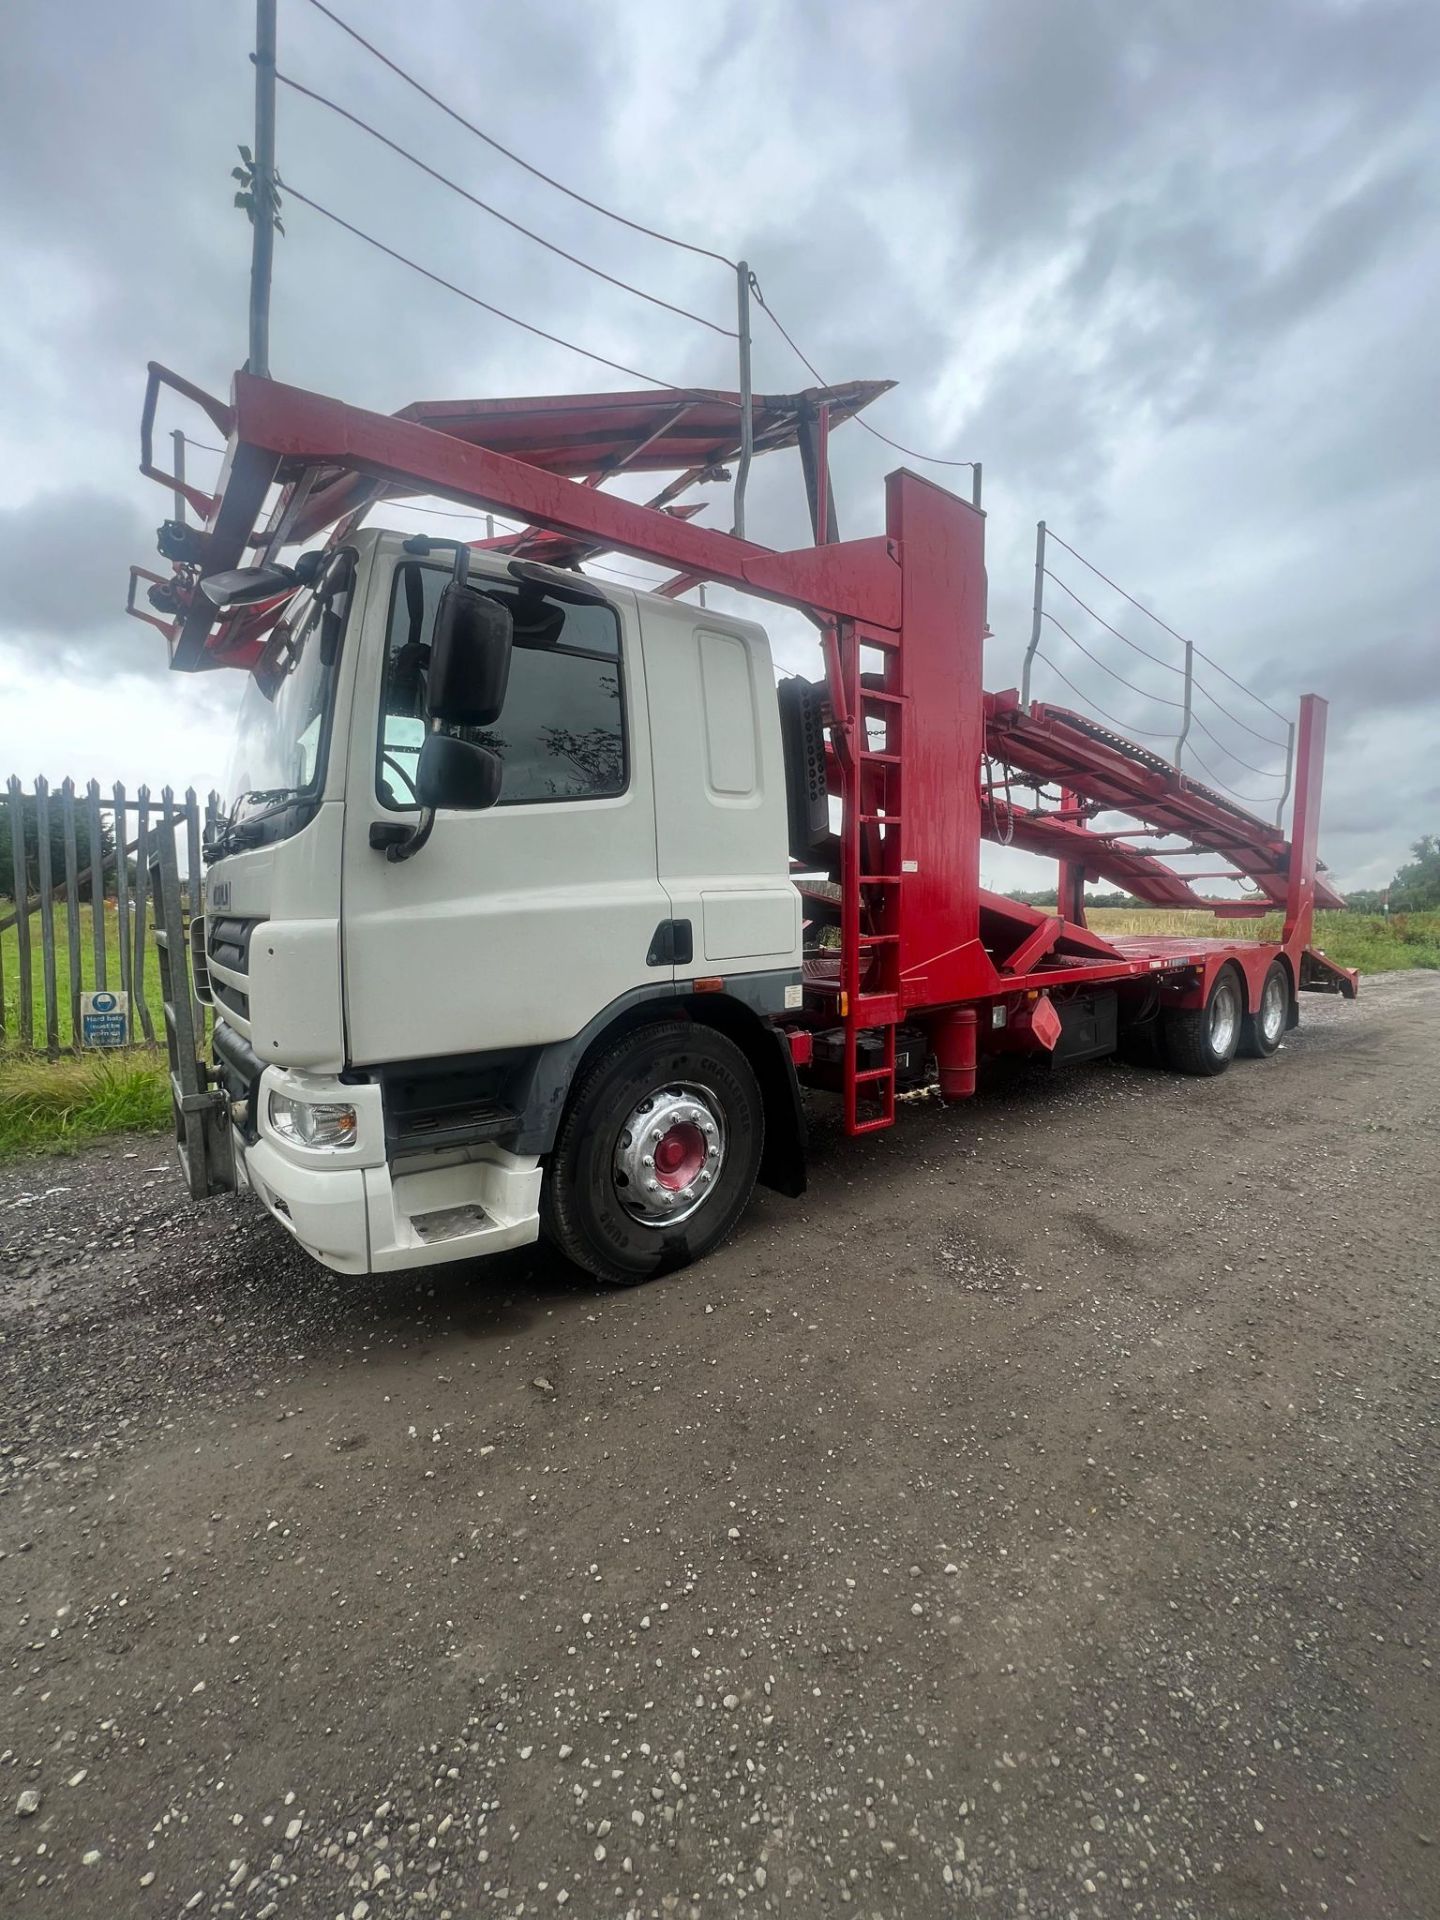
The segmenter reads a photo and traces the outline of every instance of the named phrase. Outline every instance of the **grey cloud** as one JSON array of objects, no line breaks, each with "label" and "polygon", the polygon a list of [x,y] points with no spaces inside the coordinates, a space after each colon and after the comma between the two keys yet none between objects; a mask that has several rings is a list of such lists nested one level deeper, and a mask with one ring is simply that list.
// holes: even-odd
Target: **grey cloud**
[{"label": "grey cloud", "polygon": [[52,661],[57,650],[82,670],[120,668],[130,671],[164,671],[164,652],[157,636],[121,614],[129,565],[135,562],[165,571],[154,555],[155,522],[148,523],[130,503],[96,489],[81,486],[37,495],[22,506],[0,510],[0,637],[14,646],[36,643]]},{"label": "grey cloud", "polygon": [[[346,15],[499,137],[598,200],[751,260],[783,320],[829,378],[884,374],[903,383],[874,409],[874,425],[917,448],[986,461],[994,683],[1011,681],[1028,626],[1029,541],[1042,511],[1286,711],[1302,684],[1333,697],[1329,832],[1356,866],[1401,853],[1435,803],[1429,753],[1414,729],[1395,745],[1387,809],[1363,805],[1377,724],[1414,704],[1440,595],[1432,532],[1440,378],[1430,336],[1440,288],[1434,148],[1440,12],[1425,0],[1230,0],[1138,10],[1117,0],[849,0],[843,5],[487,9],[481,48],[469,6],[434,0],[423,35],[379,0],[352,0]],[[23,295],[0,322],[8,427],[49,493],[0,517],[6,633],[60,680],[97,662],[161,668],[159,640],[115,614],[128,560],[146,558],[167,499],[133,475],[142,362],[154,355],[220,392],[242,354],[247,236],[227,175],[250,118],[249,9],[78,1],[15,11],[0,72],[0,237]],[[279,376],[388,409],[417,397],[604,388],[628,383],[456,301],[293,204],[275,267],[274,364]],[[595,281],[503,230],[310,104],[282,96],[280,156],[284,176],[418,260],[535,323],[669,381],[731,385],[730,343]],[[622,229],[550,191],[470,138],[298,0],[281,11],[281,62],[561,244],[647,289],[729,323],[734,289],[725,270]],[[844,532],[876,530],[883,472],[903,458],[847,426],[832,452]],[[751,528],[779,545],[805,538],[804,496],[792,461],[759,462],[751,487]],[[760,321],[756,377],[774,391],[808,381]],[[56,566],[48,517],[69,496],[87,551]],[[1107,704],[1104,677],[1081,660],[1073,677]],[[727,524],[729,500],[715,490],[706,523]]]}]

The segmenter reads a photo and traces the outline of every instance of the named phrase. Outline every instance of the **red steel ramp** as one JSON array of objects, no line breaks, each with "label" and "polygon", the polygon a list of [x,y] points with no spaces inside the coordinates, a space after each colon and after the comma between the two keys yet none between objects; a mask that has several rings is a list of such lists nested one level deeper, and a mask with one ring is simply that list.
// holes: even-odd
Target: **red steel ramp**
[{"label": "red steel ramp", "polygon": [[[1076,712],[1039,702],[1025,709],[1014,691],[985,695],[987,753],[1022,784],[1056,785],[1074,800],[1056,810],[1025,809],[1010,799],[1007,780],[996,780],[988,791],[985,837],[1086,868],[1087,876],[1102,879],[1155,906],[1211,910],[1242,918],[1286,905],[1292,849],[1283,832],[1141,746]],[[1107,812],[1122,813],[1156,835],[1177,836],[1190,843],[1186,850],[1219,854],[1258,889],[1257,899],[1216,901],[1196,891],[1190,880],[1135,843],[1136,829],[1092,829],[1089,819]],[[1317,865],[1314,906],[1334,908],[1345,904]]]}]

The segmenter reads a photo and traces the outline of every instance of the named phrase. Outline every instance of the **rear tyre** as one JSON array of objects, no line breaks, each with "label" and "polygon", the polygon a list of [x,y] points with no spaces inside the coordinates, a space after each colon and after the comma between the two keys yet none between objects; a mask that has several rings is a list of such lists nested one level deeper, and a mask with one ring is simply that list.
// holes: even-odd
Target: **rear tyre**
[{"label": "rear tyre", "polygon": [[764,1109],[758,1082],[743,1052],[725,1036],[695,1023],[677,1021],[629,1032],[588,1066],[574,1090],[546,1170],[540,1215],[545,1234],[577,1267],[612,1285],[633,1285],[687,1265],[708,1253],[731,1231],[751,1197],[764,1142]]},{"label": "rear tyre", "polygon": [[1163,1037],[1167,1064],[1175,1071],[1195,1076],[1212,1077],[1226,1071],[1238,1048],[1244,1016],[1244,993],[1240,975],[1228,965],[1218,973],[1203,1008],[1167,1010],[1164,1016]]},{"label": "rear tyre", "polygon": [[1239,1051],[1249,1057],[1263,1059],[1273,1056],[1279,1048],[1285,1031],[1290,1009],[1289,976],[1283,963],[1276,959],[1267,971],[1256,1011],[1244,1015]]}]

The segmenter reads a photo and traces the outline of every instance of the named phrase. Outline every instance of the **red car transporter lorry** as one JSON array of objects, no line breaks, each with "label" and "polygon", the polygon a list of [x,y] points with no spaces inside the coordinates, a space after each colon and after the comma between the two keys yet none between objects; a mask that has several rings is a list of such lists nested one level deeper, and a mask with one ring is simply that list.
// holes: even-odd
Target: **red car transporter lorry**
[{"label": "red car transporter lorry", "polygon": [[[201,523],[160,529],[170,577],[133,569],[129,608],[162,629],[177,671],[233,667],[248,675],[231,815],[207,849],[205,912],[190,925],[196,993],[214,1007],[213,1061],[200,1062],[179,940],[180,892],[173,864],[152,868],[181,1154],[197,1195],[244,1184],[317,1259],[354,1273],[481,1255],[547,1235],[578,1265],[609,1281],[630,1282],[699,1257],[734,1226],[757,1179],[792,1194],[804,1188],[803,1085],[838,1092],[851,1135],[893,1125],[897,1093],[935,1076],[946,1101],[973,1093],[978,1061],[997,1051],[1089,1060],[1145,1039],[1170,1068],[1202,1076],[1277,1050],[1304,990],[1355,994],[1357,981],[1310,945],[1315,906],[1340,903],[1316,868],[1325,704],[1310,694],[1300,704],[1291,837],[1080,713],[983,690],[984,517],[978,507],[903,469],[887,478],[883,532],[839,540],[829,491],[828,432],[881,389],[860,384],[751,403],[754,449],[799,445],[816,542],[785,552],[695,525],[677,495],[739,451],[737,395],[687,390],[412,406],[389,417],[241,372],[228,405],[151,366],[141,470],[187,499]],[[1228,920],[1281,912],[1281,939],[1105,937],[1085,925],[1085,881],[1103,878],[1160,907],[1206,907]],[[824,678],[775,680],[763,629],[680,597],[705,581],[802,610],[820,630]],[[166,386],[200,408],[227,444],[213,496],[157,470],[151,451],[157,399]],[[361,527],[376,502],[426,495],[518,518],[527,531],[464,543]],[[1058,910],[1031,909],[981,887],[979,851],[987,837],[1056,859]],[[1246,898],[1208,899],[1144,843],[1179,835],[1252,886]],[[674,569],[654,594],[596,579],[580,562],[607,551]],[[650,470],[679,475],[647,506],[602,491],[607,477]]]}]

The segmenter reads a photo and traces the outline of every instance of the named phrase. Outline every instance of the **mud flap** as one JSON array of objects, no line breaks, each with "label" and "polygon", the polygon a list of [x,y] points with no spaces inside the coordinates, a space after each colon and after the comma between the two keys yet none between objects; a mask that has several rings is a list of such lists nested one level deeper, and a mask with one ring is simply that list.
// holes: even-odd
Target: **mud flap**
[{"label": "mud flap", "polygon": [[148,877],[162,998],[177,1154],[191,1197],[201,1199],[235,1189],[235,1172],[227,1102],[223,1093],[210,1085],[210,1076],[199,1055],[174,836],[163,834],[152,844],[148,862]]}]

